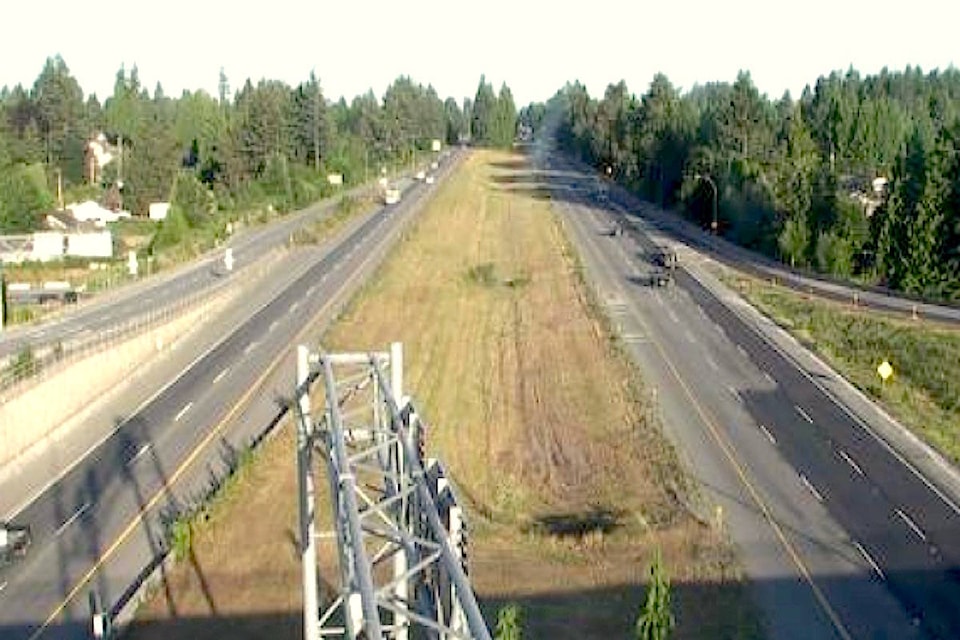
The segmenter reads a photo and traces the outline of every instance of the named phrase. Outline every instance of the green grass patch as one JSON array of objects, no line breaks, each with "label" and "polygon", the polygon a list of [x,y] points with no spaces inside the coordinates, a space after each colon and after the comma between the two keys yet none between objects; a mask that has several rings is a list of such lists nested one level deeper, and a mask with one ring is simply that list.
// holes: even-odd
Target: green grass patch
[{"label": "green grass patch", "polygon": [[[751,281],[749,286],[739,288],[748,300],[824,358],[846,378],[867,394],[881,403],[898,419],[926,441],[955,462],[960,462],[960,332],[923,322],[880,315],[876,311],[858,310],[835,303],[811,298],[758,281]],[[877,372],[877,366],[885,360],[893,366],[894,375],[883,384]]]}]

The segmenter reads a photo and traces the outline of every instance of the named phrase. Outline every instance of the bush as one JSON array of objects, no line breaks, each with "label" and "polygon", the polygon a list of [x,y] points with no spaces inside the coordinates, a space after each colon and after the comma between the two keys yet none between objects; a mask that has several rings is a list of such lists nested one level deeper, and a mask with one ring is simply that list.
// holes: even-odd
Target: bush
[{"label": "bush", "polygon": [[671,597],[669,580],[663,567],[659,549],[657,549],[650,567],[650,579],[644,604],[636,624],[636,636],[638,640],[665,640],[673,629],[675,622],[671,610]]},{"label": "bush", "polygon": [[522,619],[521,610],[517,604],[509,604],[498,611],[495,635],[496,640],[520,640],[522,637]]}]

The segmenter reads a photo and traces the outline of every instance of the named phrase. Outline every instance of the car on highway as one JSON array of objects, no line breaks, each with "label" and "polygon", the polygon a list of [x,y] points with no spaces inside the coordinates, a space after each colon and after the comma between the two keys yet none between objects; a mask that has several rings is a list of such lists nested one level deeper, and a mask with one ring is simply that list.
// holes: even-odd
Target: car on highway
[{"label": "car on highway", "polygon": [[426,184],[430,185],[434,184],[435,179],[433,175],[427,175],[426,179],[425,180]]},{"label": "car on highway", "polygon": [[390,187],[385,190],[384,195],[384,202],[386,205],[397,204],[400,200],[400,189],[395,187]]},{"label": "car on highway", "polygon": [[651,253],[651,258],[652,269],[650,279],[651,286],[662,286],[669,285],[673,278],[678,261],[677,253],[669,247],[661,245],[657,245]]},{"label": "car on highway", "polygon": [[423,181],[425,178],[425,172],[421,170],[422,171],[418,171],[415,177],[417,181]]},{"label": "car on highway", "polygon": [[0,566],[8,565],[25,556],[32,540],[31,533],[29,527],[23,526],[15,526],[4,522],[0,522]]}]

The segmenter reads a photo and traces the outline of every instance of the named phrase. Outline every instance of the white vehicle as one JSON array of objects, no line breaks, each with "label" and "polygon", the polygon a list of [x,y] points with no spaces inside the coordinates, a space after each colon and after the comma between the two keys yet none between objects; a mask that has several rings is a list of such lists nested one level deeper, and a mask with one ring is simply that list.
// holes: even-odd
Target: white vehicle
[{"label": "white vehicle", "polygon": [[390,187],[385,190],[384,195],[384,203],[388,205],[395,204],[400,201],[400,190],[395,187]]},{"label": "white vehicle", "polygon": [[428,175],[425,180],[426,184],[430,185],[434,184],[435,179],[433,175]]},{"label": "white vehicle", "polygon": [[416,176],[416,180],[421,181],[425,180],[425,172],[421,170],[422,171],[417,172]]},{"label": "white vehicle", "polygon": [[437,170],[438,168],[438,162],[434,161],[431,165],[432,170]]},{"label": "white vehicle", "polygon": [[16,527],[0,521],[0,566],[6,565],[26,555],[27,550],[31,542],[31,535],[29,527]]}]

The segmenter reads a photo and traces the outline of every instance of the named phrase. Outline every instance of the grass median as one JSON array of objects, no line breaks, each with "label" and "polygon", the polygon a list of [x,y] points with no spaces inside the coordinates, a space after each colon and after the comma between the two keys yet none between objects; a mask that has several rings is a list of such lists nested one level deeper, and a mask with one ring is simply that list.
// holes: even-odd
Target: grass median
[{"label": "grass median", "polygon": [[[581,281],[580,266],[547,200],[521,186],[529,170],[522,155],[478,151],[443,185],[393,253],[322,340],[326,350],[380,350],[393,341],[404,342],[406,389],[416,398],[427,422],[427,453],[441,457],[466,504],[471,530],[471,578],[491,626],[500,607],[515,602],[522,611],[525,638],[632,637],[654,551],[659,548],[673,583],[676,638],[754,637],[758,635],[755,615],[724,534],[688,513],[690,485],[646,400],[642,380],[612,339]],[[292,438],[288,430],[266,448],[237,492],[251,491],[245,498],[225,502],[195,539],[195,561],[182,564],[168,581],[173,587],[145,607],[135,638],[170,637],[170,605],[205,621],[203,638],[235,627],[217,626],[217,618],[258,624],[273,620],[278,636],[299,630],[299,568],[291,538],[296,528],[296,500]],[[323,550],[321,574],[333,582],[333,548]]]}]

